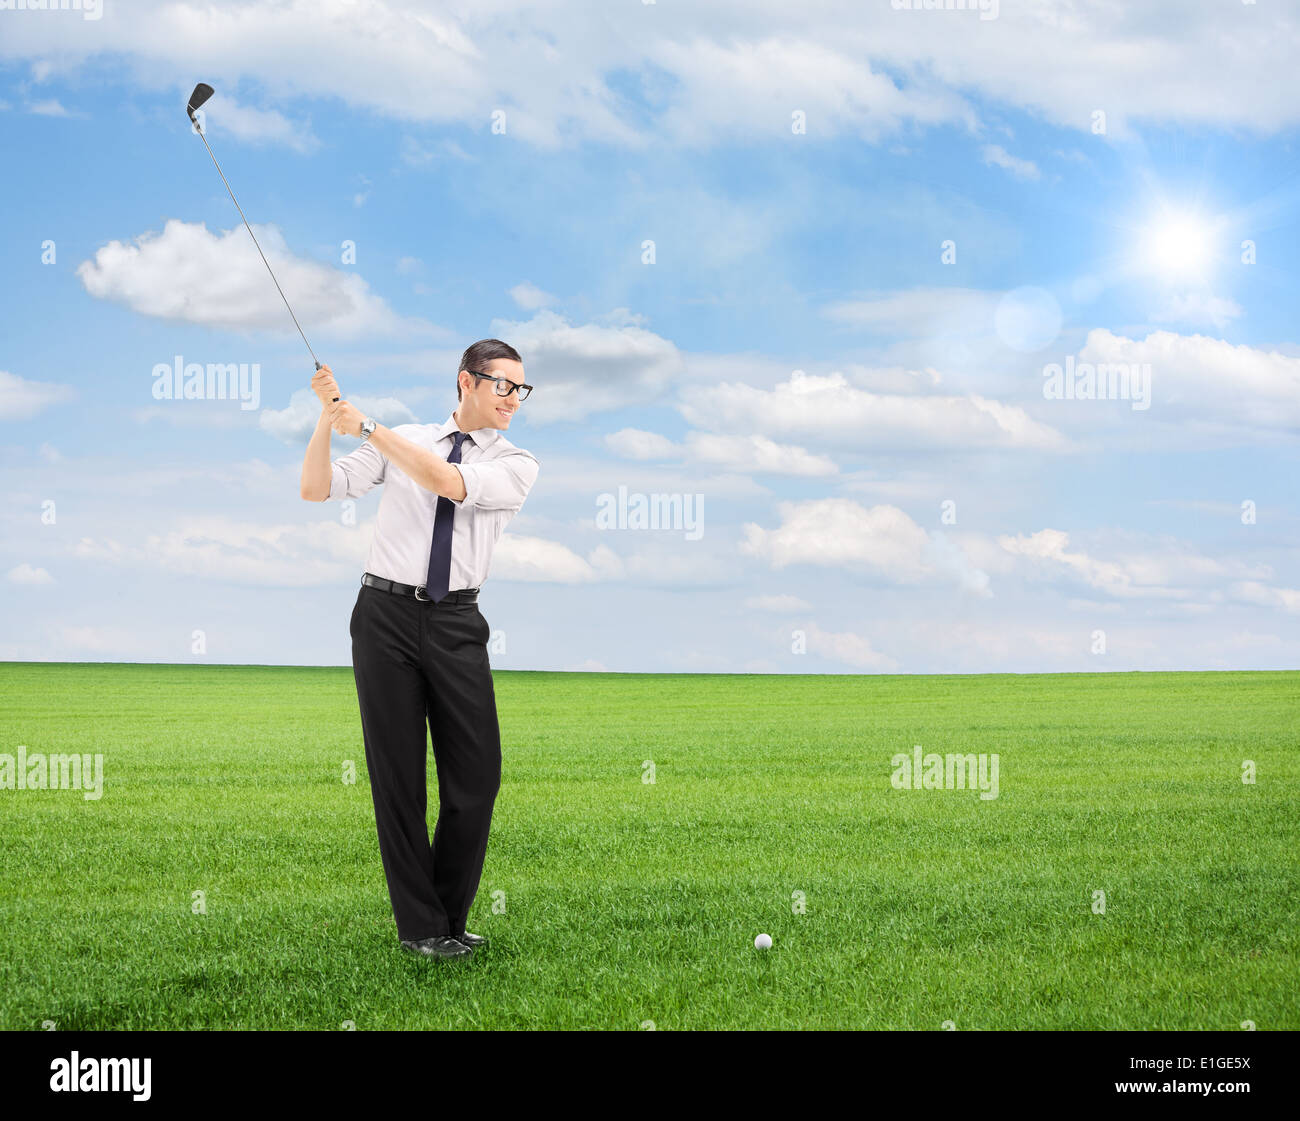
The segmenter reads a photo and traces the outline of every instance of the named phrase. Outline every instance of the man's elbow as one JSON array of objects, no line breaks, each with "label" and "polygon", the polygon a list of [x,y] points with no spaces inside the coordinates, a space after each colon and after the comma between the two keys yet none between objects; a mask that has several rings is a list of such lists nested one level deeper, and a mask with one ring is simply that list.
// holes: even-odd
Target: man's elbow
[{"label": "man's elbow", "polygon": [[300,489],[300,496],[304,501],[320,502],[325,501],[329,496],[329,489],[317,490],[304,485]]}]

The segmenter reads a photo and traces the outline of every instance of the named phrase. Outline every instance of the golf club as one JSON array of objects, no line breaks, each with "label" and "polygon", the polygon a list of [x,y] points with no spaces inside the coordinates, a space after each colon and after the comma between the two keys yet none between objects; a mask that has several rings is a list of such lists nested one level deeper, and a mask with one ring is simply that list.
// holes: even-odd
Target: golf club
[{"label": "golf club", "polygon": [[208,143],[203,129],[195,118],[195,111],[209,99],[215,91],[211,84],[199,83],[195,87],[186,106],[187,114],[196,132],[202,140],[207,150],[259,253],[299,333],[308,349],[317,370],[321,369],[321,364],[315,355],[264,253],[261,248],[243,211],[234,195],[230,185]]}]

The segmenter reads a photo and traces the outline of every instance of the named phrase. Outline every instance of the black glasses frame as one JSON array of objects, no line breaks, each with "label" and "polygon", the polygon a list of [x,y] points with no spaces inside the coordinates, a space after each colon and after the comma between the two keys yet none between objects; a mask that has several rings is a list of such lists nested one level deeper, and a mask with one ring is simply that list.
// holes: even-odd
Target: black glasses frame
[{"label": "black glasses frame", "polygon": [[[507,399],[512,393],[517,391],[519,401],[525,401],[534,387],[530,385],[517,383],[500,376],[467,370],[466,372],[477,378],[486,378],[495,382],[497,387],[496,395]],[[503,383],[510,387],[505,393],[500,392],[499,386]]]}]

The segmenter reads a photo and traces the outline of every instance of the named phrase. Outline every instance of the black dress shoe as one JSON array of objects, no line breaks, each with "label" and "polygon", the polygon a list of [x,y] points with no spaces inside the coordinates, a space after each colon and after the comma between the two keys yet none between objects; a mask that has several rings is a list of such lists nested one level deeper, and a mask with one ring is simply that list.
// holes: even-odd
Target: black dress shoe
[{"label": "black dress shoe", "polygon": [[451,936],[433,936],[425,939],[413,941],[401,940],[401,945],[410,952],[432,957],[455,958],[468,958],[473,951],[470,946]]},{"label": "black dress shoe", "polygon": [[486,937],[466,931],[451,936],[472,949],[486,946],[488,941]]}]

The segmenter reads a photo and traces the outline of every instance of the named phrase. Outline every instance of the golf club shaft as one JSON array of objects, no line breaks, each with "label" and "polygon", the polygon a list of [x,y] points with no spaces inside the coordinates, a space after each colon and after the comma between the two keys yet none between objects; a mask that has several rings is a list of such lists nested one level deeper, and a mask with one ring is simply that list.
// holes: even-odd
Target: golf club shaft
[{"label": "golf club shaft", "polygon": [[303,341],[310,353],[317,370],[321,369],[321,364],[315,355],[270,265],[256,238],[249,223],[232,190],[228,181],[208,143],[202,129],[196,126],[195,130],[200,136],[209,154],[257,249]]}]

